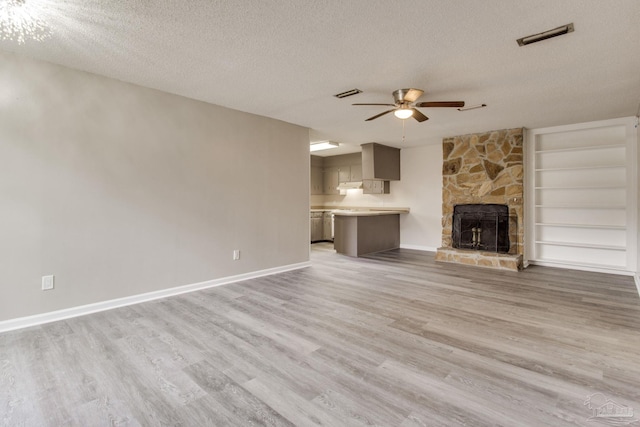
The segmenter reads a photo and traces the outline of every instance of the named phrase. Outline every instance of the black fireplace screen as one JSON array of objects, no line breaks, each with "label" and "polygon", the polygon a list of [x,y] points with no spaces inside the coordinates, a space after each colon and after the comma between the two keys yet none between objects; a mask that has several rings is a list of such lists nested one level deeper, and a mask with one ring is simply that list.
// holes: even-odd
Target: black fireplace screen
[{"label": "black fireplace screen", "polygon": [[467,204],[454,206],[452,239],[454,248],[478,250],[491,252],[508,253],[510,248],[509,237],[509,209],[507,205],[491,204]]}]

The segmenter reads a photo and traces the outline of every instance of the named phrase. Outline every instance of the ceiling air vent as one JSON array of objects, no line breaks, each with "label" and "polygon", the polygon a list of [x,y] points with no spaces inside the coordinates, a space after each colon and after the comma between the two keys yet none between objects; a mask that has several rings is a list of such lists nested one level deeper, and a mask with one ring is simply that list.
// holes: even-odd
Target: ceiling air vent
[{"label": "ceiling air vent", "polygon": [[361,93],[362,93],[362,91],[356,88],[356,89],[349,90],[335,95],[334,96],[341,99]]},{"label": "ceiling air vent", "polygon": [[572,23],[559,27],[537,34],[524,37],[517,40],[518,46],[525,46],[534,43],[569,33],[574,31],[574,25],[575,24]]}]

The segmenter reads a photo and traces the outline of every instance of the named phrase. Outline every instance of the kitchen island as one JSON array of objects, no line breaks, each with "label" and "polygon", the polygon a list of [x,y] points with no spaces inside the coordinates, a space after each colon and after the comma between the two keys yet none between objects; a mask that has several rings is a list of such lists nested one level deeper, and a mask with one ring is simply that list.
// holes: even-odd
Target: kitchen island
[{"label": "kitchen island", "polygon": [[372,253],[399,248],[400,244],[400,228],[399,219],[401,214],[407,214],[408,210],[334,210],[334,245],[336,252],[346,255],[356,257]]}]

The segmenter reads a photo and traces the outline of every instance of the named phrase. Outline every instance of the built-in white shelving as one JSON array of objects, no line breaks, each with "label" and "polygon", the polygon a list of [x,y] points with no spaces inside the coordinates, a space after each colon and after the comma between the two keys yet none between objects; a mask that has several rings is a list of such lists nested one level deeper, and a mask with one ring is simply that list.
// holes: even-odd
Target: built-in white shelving
[{"label": "built-in white shelving", "polygon": [[605,271],[616,270],[635,271],[636,249],[636,181],[636,139],[632,131],[631,120],[618,119],[601,122],[529,131],[527,142],[527,189],[526,198],[528,207],[527,249],[529,262],[563,266],[581,267]]}]

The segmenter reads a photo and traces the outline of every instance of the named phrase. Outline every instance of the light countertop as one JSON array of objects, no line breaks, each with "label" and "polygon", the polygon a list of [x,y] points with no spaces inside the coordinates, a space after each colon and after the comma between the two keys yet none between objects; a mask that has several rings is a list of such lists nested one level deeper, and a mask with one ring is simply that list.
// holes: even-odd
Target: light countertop
[{"label": "light countertop", "polygon": [[373,216],[388,215],[405,214],[409,213],[409,209],[383,210],[342,210],[338,209],[336,210],[332,210],[333,215],[346,216]]},{"label": "light countertop", "polygon": [[406,214],[410,212],[410,209],[405,207],[327,207],[315,206],[309,210],[312,212],[330,212],[337,215],[348,216],[372,216],[381,215],[402,214]]}]

